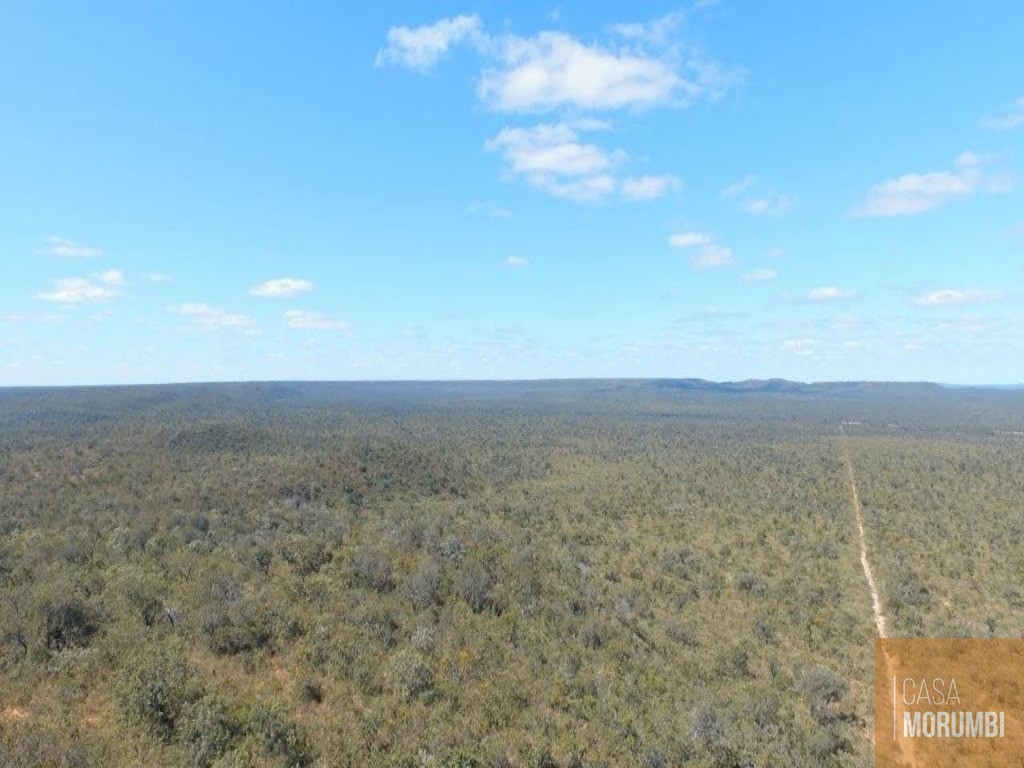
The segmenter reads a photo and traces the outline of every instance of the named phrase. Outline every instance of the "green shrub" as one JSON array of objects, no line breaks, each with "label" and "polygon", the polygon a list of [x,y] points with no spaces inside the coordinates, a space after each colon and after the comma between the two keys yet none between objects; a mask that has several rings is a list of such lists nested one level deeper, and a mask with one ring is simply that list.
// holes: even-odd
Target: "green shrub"
[{"label": "green shrub", "polygon": [[305,735],[298,726],[279,711],[262,707],[255,707],[250,713],[247,724],[247,730],[258,746],[264,756],[281,758],[286,768],[305,768],[314,762],[314,752]]},{"label": "green shrub", "polygon": [[381,593],[389,591],[393,588],[392,565],[389,559],[382,555],[365,550],[358,550],[352,556],[349,562],[348,570],[351,583],[355,586],[375,590]]},{"label": "green shrub", "polygon": [[388,687],[392,692],[406,699],[412,699],[429,690],[433,684],[433,673],[419,654],[410,650],[403,650],[393,655],[388,662],[386,672],[386,679]]},{"label": "green shrub", "polygon": [[441,602],[440,588],[442,572],[439,566],[432,561],[428,561],[406,579],[402,586],[401,594],[415,609],[420,610],[433,606]]},{"label": "green shrub", "polygon": [[184,714],[180,727],[180,739],[185,748],[189,768],[209,768],[221,757],[232,749],[241,736],[241,725],[219,701],[211,698],[205,698],[190,705]]},{"label": "green shrub", "polygon": [[265,604],[254,599],[244,599],[233,602],[211,605],[203,611],[200,621],[200,629],[206,638],[209,649],[220,655],[234,655],[254,652],[271,646],[274,638],[271,616]]},{"label": "green shrub", "polygon": [[486,569],[477,563],[469,563],[460,571],[456,584],[456,589],[458,593],[472,610],[477,613],[494,608],[495,604],[492,595],[493,579]]},{"label": "green shrub", "polygon": [[45,641],[47,649],[55,651],[87,646],[99,628],[98,619],[94,612],[78,597],[69,597],[44,604],[42,610],[45,629]]},{"label": "green shrub", "polygon": [[822,667],[814,667],[804,677],[801,685],[805,700],[814,716],[822,725],[836,720],[839,716],[839,707],[847,691],[846,683],[832,671]]},{"label": "green shrub", "polygon": [[198,697],[199,691],[192,674],[183,656],[166,648],[150,649],[125,666],[116,686],[116,695],[123,715],[128,722],[143,726],[156,737],[165,740],[171,740],[188,705]]}]

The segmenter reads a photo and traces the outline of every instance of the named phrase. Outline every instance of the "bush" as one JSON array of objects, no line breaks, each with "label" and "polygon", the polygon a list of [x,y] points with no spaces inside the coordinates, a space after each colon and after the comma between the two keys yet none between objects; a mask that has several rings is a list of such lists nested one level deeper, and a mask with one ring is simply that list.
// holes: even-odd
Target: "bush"
[{"label": "bush", "polygon": [[221,703],[209,698],[196,702],[187,709],[180,730],[180,738],[185,747],[189,768],[209,768],[222,756],[232,749],[241,736],[241,726]]},{"label": "bush", "polygon": [[815,667],[805,675],[801,685],[805,699],[814,717],[823,725],[839,718],[839,706],[847,691],[846,683],[834,673],[827,669],[820,667]]},{"label": "bush", "polygon": [[98,622],[94,613],[76,596],[52,602],[48,602],[43,605],[42,610],[45,629],[45,641],[47,649],[54,651],[87,646],[98,630]]},{"label": "bush", "polygon": [[295,568],[296,572],[303,576],[307,576],[318,571],[324,566],[331,562],[333,556],[324,541],[319,540],[302,540],[293,542],[282,548],[281,554],[283,559]]},{"label": "bush", "polygon": [[353,554],[349,563],[349,574],[350,580],[354,586],[376,590],[381,593],[389,591],[393,588],[392,567],[391,562],[384,556],[364,550],[359,550]]},{"label": "bush", "polygon": [[[90,764],[86,751],[78,742],[78,736],[32,725],[19,727],[8,739],[0,739],[0,766],[7,768],[89,768]],[[0,736],[4,729],[0,727]]]},{"label": "bush", "polygon": [[491,591],[493,587],[493,580],[489,573],[479,564],[471,563],[465,567],[459,575],[456,585],[457,592],[476,614],[494,607]]},{"label": "bush", "polygon": [[410,639],[411,644],[416,650],[427,653],[433,650],[435,641],[433,632],[429,627],[419,626],[413,633]]},{"label": "bush", "polygon": [[725,725],[714,709],[707,705],[699,705],[693,712],[691,733],[693,740],[702,746],[709,748],[713,747],[724,738],[726,730]]},{"label": "bush", "polygon": [[210,606],[204,612],[200,621],[200,629],[205,636],[210,649],[220,655],[235,655],[246,652],[252,652],[271,646],[274,636],[271,619],[264,605],[254,600],[244,600],[232,603]]},{"label": "bush", "polygon": [[448,536],[439,543],[439,552],[441,556],[452,564],[457,566],[461,564],[464,558],[465,552],[464,546],[459,538],[455,536]]},{"label": "bush", "polygon": [[440,567],[435,562],[427,562],[411,575],[402,586],[402,594],[416,610],[421,610],[440,603],[440,586],[442,575]]},{"label": "bush", "polygon": [[412,699],[429,690],[433,684],[433,673],[418,653],[408,650],[398,652],[392,656],[387,665],[386,680],[389,689],[394,693],[406,699]]},{"label": "bush", "polygon": [[116,687],[116,693],[122,713],[129,723],[141,725],[158,738],[165,740],[171,739],[187,706],[197,698],[198,690],[194,683],[191,671],[183,657],[166,649],[142,655],[126,667]]},{"label": "bush", "polygon": [[603,639],[597,628],[592,624],[586,624],[580,631],[580,640],[584,647],[588,649],[597,649],[603,646]]},{"label": "bush", "polygon": [[250,714],[246,728],[266,757],[281,757],[288,768],[304,768],[312,764],[314,759],[313,751],[305,735],[294,722],[278,711],[257,706]]},{"label": "bush", "polygon": [[307,675],[300,678],[297,685],[297,695],[299,700],[304,703],[321,703],[323,699],[323,689],[321,683],[317,680]]}]

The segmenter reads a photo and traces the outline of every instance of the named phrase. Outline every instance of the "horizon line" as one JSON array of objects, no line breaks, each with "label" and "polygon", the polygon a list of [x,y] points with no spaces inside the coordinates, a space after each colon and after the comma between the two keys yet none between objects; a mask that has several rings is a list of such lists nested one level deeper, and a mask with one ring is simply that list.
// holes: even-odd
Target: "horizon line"
[{"label": "horizon line", "polygon": [[314,378],[306,379],[215,379],[203,380],[169,380],[142,382],[71,383],[57,384],[0,384],[0,390],[44,390],[67,389],[129,388],[220,385],[342,384],[369,384],[374,385],[411,384],[530,384],[588,382],[618,382],[633,383],[656,382],[697,382],[721,386],[760,383],[781,383],[808,386],[851,384],[862,385],[926,385],[949,389],[972,389],[1005,390],[1024,389],[1024,381],[1008,383],[957,383],[923,379],[823,379],[810,381],[780,377],[751,377],[739,379],[712,379],[690,376],[574,376],[570,377],[500,378],[413,378],[329,379]]}]

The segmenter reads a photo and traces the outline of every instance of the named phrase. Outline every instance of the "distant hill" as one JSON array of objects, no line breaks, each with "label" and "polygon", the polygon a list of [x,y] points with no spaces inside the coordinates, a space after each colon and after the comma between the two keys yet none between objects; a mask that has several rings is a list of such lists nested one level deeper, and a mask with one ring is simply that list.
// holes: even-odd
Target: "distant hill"
[{"label": "distant hill", "polygon": [[936,394],[943,390],[942,385],[929,382],[880,382],[858,381],[801,382],[775,378],[771,379],[750,379],[734,382],[719,382],[690,378],[686,379],[668,379],[654,380],[656,385],[666,388],[723,393],[764,393],[850,395],[865,394]]}]

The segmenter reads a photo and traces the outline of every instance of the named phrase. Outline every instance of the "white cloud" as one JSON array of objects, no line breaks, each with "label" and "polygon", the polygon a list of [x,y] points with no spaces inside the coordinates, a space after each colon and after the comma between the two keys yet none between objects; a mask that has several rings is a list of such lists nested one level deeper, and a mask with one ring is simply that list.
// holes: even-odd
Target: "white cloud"
[{"label": "white cloud", "polygon": [[622,23],[613,25],[610,30],[627,39],[644,42],[658,46],[662,46],[668,43],[671,37],[682,24],[684,17],[681,12],[674,12],[653,20],[645,22]]},{"label": "white cloud", "polygon": [[429,69],[451,47],[464,42],[472,46],[485,62],[477,86],[477,96],[487,107],[500,112],[557,112],[580,115],[574,121],[506,128],[485,143],[486,150],[502,152],[509,175],[522,177],[529,183],[555,197],[579,201],[595,201],[617,194],[628,200],[652,200],[662,197],[680,184],[676,177],[668,175],[620,176],[613,168],[627,157],[621,150],[613,151],[579,139],[580,133],[610,127],[585,116],[588,112],[669,104],[677,106],[719,97],[740,78],[699,54],[697,47],[674,39],[682,14],[672,14],[650,22],[614,26],[610,40],[585,43],[565,32],[543,31],[531,36],[487,35],[478,16],[458,16],[420,27],[393,27],[388,31],[387,45],[378,52],[377,65],[396,63],[422,70]]},{"label": "white cloud", "polygon": [[47,253],[54,256],[62,257],[83,258],[98,257],[102,255],[102,250],[98,248],[84,245],[63,237],[57,236],[47,238],[48,245]]},{"label": "white cloud", "polygon": [[96,275],[96,279],[100,282],[112,286],[119,286],[123,285],[125,280],[123,272],[117,269],[110,269]]},{"label": "white cloud", "polygon": [[50,302],[73,305],[81,303],[104,302],[120,296],[120,292],[109,284],[104,284],[85,278],[76,277],[55,280],[51,291],[37,294],[37,298]]},{"label": "white cloud", "polygon": [[308,292],[313,289],[313,284],[306,280],[286,277],[268,280],[251,288],[249,293],[254,296],[269,298],[281,298],[294,296],[300,293]]},{"label": "white cloud", "polygon": [[728,266],[734,262],[732,251],[726,247],[715,243],[710,235],[702,232],[691,231],[678,233],[671,235],[668,240],[670,246],[687,250],[689,263],[696,269],[710,269]]},{"label": "white cloud", "polygon": [[189,319],[193,327],[205,330],[217,331],[226,329],[239,331],[248,335],[258,335],[259,333],[252,318],[246,315],[238,313],[232,313],[222,309],[199,303],[186,303],[169,308],[170,310]]},{"label": "white cloud", "polygon": [[1000,113],[983,117],[981,121],[983,125],[995,130],[1009,130],[1024,127],[1024,97],[1018,99],[1006,109]]},{"label": "white cloud", "polygon": [[477,15],[462,15],[419,27],[400,26],[389,29],[386,44],[376,55],[376,65],[400,64],[419,71],[427,71],[454,46],[468,42],[489,62],[482,72],[477,87],[478,98],[497,111],[544,111],[568,108],[591,110],[648,106],[665,103],[691,103],[701,98],[715,99],[737,80],[737,76],[699,55],[694,46],[681,46],[674,39],[681,15],[672,14],[650,22],[618,25],[611,29],[618,39],[607,42],[587,44],[564,32],[542,31],[532,36],[503,35],[490,38]]},{"label": "white cloud", "polygon": [[563,108],[610,109],[665,103],[677,97],[687,84],[698,94],[702,89],[700,85],[686,83],[674,69],[670,61],[639,52],[617,51],[595,45],[589,46],[564,33],[547,31],[530,38],[510,36],[499,41],[499,67],[485,69],[478,85],[478,96],[490,107],[499,111],[544,111]]},{"label": "white cloud", "polygon": [[740,279],[745,282],[757,282],[773,280],[777,278],[777,272],[772,269],[759,269],[745,272],[740,275]]},{"label": "white cloud", "polygon": [[954,170],[925,173],[910,173],[874,186],[868,193],[865,201],[851,213],[856,217],[885,217],[917,214],[936,208],[955,199],[971,195],[981,187],[984,179],[981,168],[989,158],[967,151],[956,157]]},{"label": "white cloud", "polygon": [[414,28],[399,26],[390,28],[387,34],[387,45],[378,51],[375,62],[378,67],[393,64],[403,65],[422,72],[431,69],[443,55],[454,46],[466,41],[483,44],[485,39],[480,18],[474,15],[460,15],[455,17],[441,19],[435,23]]},{"label": "white cloud", "polygon": [[671,175],[646,175],[635,177],[626,177],[621,184],[621,193],[624,198],[637,201],[644,201],[658,199],[679,188],[680,184],[678,177]]},{"label": "white cloud", "polygon": [[289,328],[303,330],[338,331],[348,331],[353,326],[348,322],[333,319],[321,313],[296,310],[289,310],[283,314]]},{"label": "white cloud", "polygon": [[530,263],[529,260],[522,257],[514,256],[510,256],[505,259],[505,265],[514,268],[523,268],[528,267]]},{"label": "white cloud", "polygon": [[609,169],[614,159],[598,145],[579,143],[577,131],[567,123],[553,124],[540,124],[528,129],[518,128],[506,128],[485,143],[485,148],[489,150],[501,150],[513,173],[529,176],[547,176],[551,175],[572,176],[590,175]]},{"label": "white cloud", "polygon": [[725,198],[734,198],[739,196],[751,188],[757,182],[757,177],[753,175],[747,175],[731,183],[721,190],[720,195]]},{"label": "white cloud", "polygon": [[150,272],[143,276],[145,281],[156,283],[162,283],[169,282],[173,279],[167,274],[159,272]]},{"label": "white cloud", "polygon": [[579,202],[589,202],[604,199],[614,192],[616,185],[616,181],[614,177],[608,174],[600,174],[562,182],[555,182],[545,187],[549,193],[556,197]]},{"label": "white cloud", "polygon": [[783,342],[782,349],[789,353],[801,356],[811,356],[815,353],[816,341],[812,338],[805,338],[788,339]]},{"label": "white cloud", "polygon": [[1001,294],[997,292],[971,289],[967,290],[957,289],[939,289],[919,295],[913,299],[913,303],[918,306],[927,307],[954,306],[992,301],[1000,298]]},{"label": "white cloud", "polygon": [[811,301],[832,301],[850,298],[854,295],[851,292],[834,286],[824,286],[815,288],[809,291],[807,298]]},{"label": "white cloud", "polygon": [[749,174],[731,183],[721,190],[720,196],[724,198],[737,201],[744,211],[756,215],[763,215],[771,213],[785,213],[792,205],[792,200],[789,196],[773,190],[763,191],[763,188],[755,194],[751,194],[756,187],[760,187],[757,176]]},{"label": "white cloud", "polygon": [[728,266],[734,262],[734,258],[731,250],[726,247],[712,244],[703,246],[689,256],[689,260],[692,266],[698,269],[710,269]]},{"label": "white cloud", "polygon": [[688,248],[708,244],[712,241],[710,235],[700,232],[684,232],[671,235],[669,238],[669,244],[674,247],[683,248]]},{"label": "white cloud", "polygon": [[620,151],[609,153],[597,145],[580,141],[576,127],[567,123],[539,124],[530,128],[505,128],[484,144],[487,151],[500,151],[510,175],[522,177],[530,184],[557,197],[586,201],[606,197],[615,190],[617,183],[609,171],[626,156]]},{"label": "white cloud", "polygon": [[607,123],[588,119],[571,122],[543,123],[527,128],[505,128],[485,143],[484,150],[501,153],[508,176],[522,178],[529,184],[555,197],[584,202],[602,200],[618,191],[624,198],[635,201],[653,200],[678,187],[679,179],[671,175],[653,175],[619,178],[615,171],[627,158],[625,152],[618,150],[609,151],[598,145],[581,139],[580,132],[608,129]]},{"label": "white cloud", "polygon": [[763,215],[773,213],[783,213],[789,210],[792,205],[792,200],[786,195],[772,192],[765,195],[748,199],[743,204],[743,208],[749,213],[756,215]]}]

